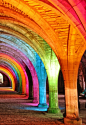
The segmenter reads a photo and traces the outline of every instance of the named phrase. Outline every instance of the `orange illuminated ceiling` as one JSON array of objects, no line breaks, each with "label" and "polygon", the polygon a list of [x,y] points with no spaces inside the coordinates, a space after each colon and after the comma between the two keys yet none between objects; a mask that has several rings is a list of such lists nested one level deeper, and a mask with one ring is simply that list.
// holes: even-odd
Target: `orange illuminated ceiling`
[{"label": "orange illuminated ceiling", "polygon": [[[58,58],[64,78],[66,103],[66,116],[70,118],[75,114],[76,119],[79,118],[78,108],[77,89],[77,79],[78,67],[82,56],[86,48],[86,0],[35,0],[0,0],[0,34],[6,34],[9,36],[13,36],[22,40],[27,43],[35,50],[42,60],[45,65],[47,70],[52,69],[54,62],[55,64],[55,59],[53,62],[52,59],[53,57],[51,52],[51,48],[52,48]],[[6,39],[4,37],[3,41],[0,41],[1,42],[2,42]],[[50,47],[46,44],[47,42],[50,46]],[[55,81],[54,78],[53,81]]]},{"label": "orange illuminated ceiling", "polygon": [[[19,0],[1,0],[0,3],[0,16],[1,14],[0,21],[0,26],[9,27],[12,29],[11,26],[12,25],[11,23],[17,24],[18,25],[16,26],[14,31],[15,31],[19,28],[17,26],[21,26],[25,27],[27,29],[29,28],[38,34],[49,44],[56,54],[58,58],[60,57],[61,59],[65,58],[65,56],[73,54],[80,55],[78,54],[82,55],[85,49],[85,43],[86,31],[85,33],[86,25],[84,16],[84,5],[82,13],[78,7],[83,5],[82,1],[80,4],[80,2],[76,3],[76,1],[72,0],[65,0],[64,2],[60,0]],[[7,26],[4,24],[3,25],[3,18],[5,23],[5,21],[9,21],[10,22],[9,26]],[[21,33],[25,36],[29,34],[27,33],[22,30],[21,29]],[[3,28],[3,31],[7,31]],[[74,4],[75,1],[75,6]],[[63,56],[62,54],[63,52]]]}]

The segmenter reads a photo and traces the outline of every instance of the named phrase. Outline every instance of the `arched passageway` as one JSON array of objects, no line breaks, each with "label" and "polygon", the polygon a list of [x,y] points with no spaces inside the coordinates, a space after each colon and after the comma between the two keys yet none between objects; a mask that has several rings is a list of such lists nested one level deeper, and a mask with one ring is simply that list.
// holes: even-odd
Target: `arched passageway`
[{"label": "arched passageway", "polygon": [[1,72],[0,75],[0,79],[1,79],[0,83],[0,87],[12,87],[10,82],[11,82],[8,76],[5,74]]},{"label": "arched passageway", "polygon": [[[46,99],[44,95],[45,95],[46,85],[45,83],[46,79],[46,73],[47,73],[49,84],[49,94],[50,98],[49,102],[50,106],[48,110],[48,111],[52,113],[57,113],[59,116],[58,99],[58,89],[57,84],[60,66],[62,71],[64,81],[65,95],[66,111],[66,115],[64,118],[64,123],[67,124],[76,124],[80,125],[82,124],[82,120],[80,118],[78,109],[78,105],[77,82],[77,77],[79,64],[82,56],[86,48],[86,10],[86,2],[85,0],[81,1],[69,0],[62,1],[58,0],[47,0],[49,1],[41,0],[10,0],[12,1],[6,0],[1,0],[0,3],[0,43],[4,43],[9,44],[18,50],[18,49],[22,51],[27,57],[31,59],[32,58],[31,62],[34,66],[35,72],[32,77],[32,81],[33,81],[33,77],[36,78],[36,84],[37,86],[39,81],[39,105],[40,103],[42,107],[46,105]],[[15,86],[16,81],[21,84],[20,85],[20,93],[25,94],[29,91],[25,88],[26,84],[28,87],[28,77],[23,65],[20,62],[24,61],[25,65],[26,60],[25,58],[25,62],[23,58],[23,60],[18,57],[16,58],[17,62],[7,58],[10,54],[6,48],[5,47],[4,51],[7,56],[2,56],[0,57],[1,63],[1,67],[0,65],[1,70],[2,70],[13,78],[14,84]],[[28,46],[29,45],[36,51],[34,52],[30,47],[27,50],[25,46]],[[38,60],[37,59],[38,54],[39,55],[42,61]],[[38,96],[36,94],[36,100],[38,100]],[[33,86],[35,90],[35,85],[34,82]],[[22,40],[24,42],[17,42],[20,41]],[[7,66],[7,69],[3,68]],[[15,53],[12,57],[14,58]],[[3,45],[0,46],[3,48]],[[14,69],[11,68],[13,67]],[[34,95],[37,93],[33,94]]]}]

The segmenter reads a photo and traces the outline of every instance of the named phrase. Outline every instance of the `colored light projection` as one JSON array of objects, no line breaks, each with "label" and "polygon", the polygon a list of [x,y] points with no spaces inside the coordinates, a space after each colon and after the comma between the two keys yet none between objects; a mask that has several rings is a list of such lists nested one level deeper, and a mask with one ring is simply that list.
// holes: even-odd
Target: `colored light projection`
[{"label": "colored light projection", "polygon": [[[36,90],[37,90],[35,86],[33,88],[35,90],[34,93],[35,94],[35,97],[33,101],[34,103],[35,101],[39,101],[36,98],[38,98],[37,96],[39,95],[36,95],[37,92]],[[45,92],[45,97],[44,98],[46,98],[46,92]],[[30,62],[30,66],[32,67]],[[37,58],[37,59],[40,59],[40,58]],[[45,81],[46,81],[46,78],[45,78]],[[7,46],[6,46],[7,47]],[[42,63],[42,62],[41,62]],[[39,67],[40,68],[40,67]],[[36,77],[36,76],[35,76]],[[35,80],[35,79],[34,79]],[[46,84],[45,84],[46,85]],[[46,87],[46,86],[45,86]],[[44,90],[45,91],[45,90]]]},{"label": "colored light projection", "polygon": [[86,1],[84,0],[78,1],[74,0],[70,0],[70,1],[65,0],[65,3],[64,1],[56,0],[58,1],[53,0],[49,0],[53,2],[51,3],[56,6],[54,7],[58,6],[56,7],[59,8],[62,13],[64,13],[65,16],[68,21],[69,23],[70,21],[70,25],[71,24],[78,28],[81,33],[85,39],[86,41],[86,35],[85,37],[86,32],[85,31],[86,27],[85,22],[86,22],[85,9]]},{"label": "colored light projection", "polygon": [[[19,78],[19,84],[22,84],[22,79],[21,79],[21,75],[19,69],[15,66],[16,65],[11,62],[9,60],[6,60],[2,58],[2,59],[0,59],[0,65],[2,65],[2,66],[4,65],[4,66],[9,67],[9,70],[11,68],[11,72],[13,70],[14,73],[16,71],[18,75],[16,75],[16,73],[15,74],[16,75],[16,79],[18,77]],[[20,89],[20,85],[18,86],[19,87],[19,92],[22,92],[22,88]],[[3,64],[1,64],[1,62],[5,62]],[[17,84],[17,83],[14,83]],[[7,63],[5,64],[5,63]],[[14,70],[16,70],[14,71]],[[6,65],[7,64],[7,65]],[[10,66],[10,67],[9,66]],[[18,79],[17,79],[18,80]],[[18,81],[17,81],[18,82]]]},{"label": "colored light projection", "polygon": [[[12,86],[15,86],[16,87],[16,80],[17,82],[16,76],[12,69],[9,67],[7,67],[4,65],[1,66],[0,64],[1,67],[8,69],[6,70],[10,70],[9,71],[12,75],[13,76],[15,81],[14,80],[15,84],[15,85],[12,85],[12,81],[11,83],[11,87],[13,88]],[[16,89],[12,89],[14,90]],[[8,73],[8,75],[9,75],[9,74]]]},{"label": "colored light projection", "polygon": [[[4,73],[6,72],[0,71],[2,75],[3,73],[9,80],[9,86],[11,87],[7,87],[6,88],[10,88],[11,91],[12,86],[12,82],[9,76],[9,74]],[[4,86],[3,90],[5,88],[5,87]],[[2,65],[1,67],[3,67]],[[3,79],[4,81],[4,78]],[[12,89],[12,91],[13,91],[13,90]]]},{"label": "colored light projection", "polygon": [[[46,103],[46,78],[47,76],[45,68],[43,63],[42,62],[39,58],[38,54],[36,54],[36,69],[38,77],[39,85],[39,107],[48,107]],[[40,78],[39,76],[40,73]]]},{"label": "colored light projection", "polygon": [[[5,54],[2,54],[0,53],[0,59],[5,59],[6,61],[10,61],[13,62],[19,70],[20,71],[21,77],[22,78],[22,85],[21,86],[22,86],[22,93],[24,93],[25,94],[26,92],[25,84],[29,84],[27,82],[26,79],[27,79],[27,76],[23,67],[21,66],[21,64],[20,65],[18,61],[15,61],[15,59],[13,57],[11,58],[11,57],[9,57],[8,55]],[[26,77],[26,79],[25,78]],[[22,67],[22,68],[21,68]],[[26,75],[26,76],[25,75]]]},{"label": "colored light projection", "polygon": [[[21,52],[18,50],[16,52],[16,49],[9,45],[7,45],[3,43],[4,44],[0,43],[1,47],[0,45],[0,51],[5,53],[6,50],[6,54],[13,56],[14,56],[14,52],[15,53],[15,58],[19,61],[20,61],[21,64],[23,59],[24,63],[26,64],[30,71],[32,76],[33,82],[33,91],[34,89],[33,94],[33,102],[39,102],[39,92],[38,85],[38,81],[35,69],[32,64],[30,60]],[[19,55],[17,54],[21,55],[21,60],[22,58],[21,62],[18,56],[17,58],[16,55]],[[10,52],[10,51],[12,51],[11,55]],[[22,77],[21,76],[20,74],[19,77]],[[20,79],[19,81],[21,81],[21,78]],[[26,50],[28,50],[27,47]],[[18,73],[18,70],[16,69],[17,71]],[[17,68],[18,67],[14,67],[16,68]],[[27,88],[28,90],[28,87]]]},{"label": "colored light projection", "polygon": [[11,72],[7,69],[5,68],[7,67],[3,68],[5,67],[0,67],[0,71],[5,72],[7,74],[9,74],[9,76],[12,82],[12,90],[15,91],[15,80],[13,74],[12,76],[12,72]]},{"label": "colored light projection", "polygon": [[49,58],[48,63],[50,63],[46,66],[48,67],[49,65],[49,68],[47,68],[48,75],[49,87],[49,107],[48,112],[53,113],[55,113],[62,117],[62,115],[59,108],[58,103],[58,99],[57,101],[58,95],[58,80],[60,68],[60,65],[56,56],[54,52],[51,50],[51,53],[49,57],[48,55],[48,60]]},{"label": "colored light projection", "polygon": [[[47,2],[42,0],[26,0],[23,1],[19,0],[10,0],[12,1],[6,0],[2,0],[4,1],[0,1],[1,7],[1,15],[5,15],[2,17],[4,21],[1,20],[0,29],[2,32],[4,31],[13,35],[21,39],[27,43],[32,46],[32,47],[38,54],[41,58],[44,64],[48,77],[52,77],[52,79],[48,78],[50,82],[49,85],[50,97],[52,101],[52,99],[53,95],[55,99],[55,91],[58,89],[53,86],[57,84],[54,82],[54,78],[56,83],[57,76],[58,76],[59,68],[58,69],[54,71],[55,70],[50,67],[56,68],[54,67],[58,64],[54,63],[57,61],[49,61],[48,56],[52,58],[51,51],[49,48],[47,50],[46,43],[46,42],[51,46],[54,51],[56,55],[59,59],[61,66],[65,83],[65,87],[66,107],[66,118],[64,118],[64,122],[68,124],[71,123],[80,125],[81,124],[81,119],[79,119],[78,105],[77,94],[77,78],[78,66],[82,56],[86,48],[86,13],[85,9],[86,10],[85,6],[86,4],[85,0],[80,0],[82,1],[76,0],[64,0],[66,1],[58,0],[48,0]],[[34,33],[27,29],[31,29],[45,39],[45,42],[39,37]],[[53,104],[49,104],[52,109],[51,112],[54,112],[52,108],[57,108],[54,103],[50,102]],[[56,72],[55,77],[54,76],[52,72]],[[54,93],[51,88],[51,87],[51,85],[54,91],[55,89]],[[34,67],[36,67],[36,63],[35,61]],[[56,94],[56,99],[57,97],[57,92]],[[57,102],[56,105],[58,105]],[[76,103],[71,103],[74,102]]]},{"label": "colored light projection", "polygon": [[[15,80],[16,80],[15,85],[15,91],[16,91],[20,92],[19,81],[19,77],[17,72],[20,72],[15,70],[17,69],[14,68],[15,66],[14,67],[10,64],[7,62],[3,60],[4,61],[0,60],[0,66],[4,66],[11,70],[13,73],[14,71],[15,77],[16,75]],[[21,74],[20,77],[21,79]],[[10,86],[12,86],[11,84]]]},{"label": "colored light projection", "polygon": [[[41,47],[44,49],[44,52],[43,53],[46,54],[42,57],[42,60],[44,60],[43,62],[45,63],[45,68],[47,69],[48,72],[48,74],[51,69],[48,69],[50,64],[47,60],[50,60],[50,56],[51,56],[51,49],[49,46],[42,38],[40,38],[42,40]],[[12,38],[12,36],[10,36],[9,37],[5,35],[0,35],[3,42],[4,41],[5,42],[5,40],[3,39],[3,37],[10,40],[9,43],[12,43],[10,42]],[[23,45],[24,42],[22,42],[22,40],[17,39],[18,42],[15,42],[20,44]],[[42,83],[40,82],[40,73],[39,74],[37,73],[38,77],[40,83]],[[52,63],[50,67],[52,67],[53,66],[53,68],[52,69],[54,69],[55,71],[56,67],[53,66]],[[31,51],[31,47],[27,43],[26,46],[28,46],[30,48]],[[46,105],[46,103],[45,103],[46,101],[45,100],[43,105]],[[34,64],[34,67],[38,67],[36,66],[36,63]],[[23,50],[24,54],[28,55]],[[39,72],[37,71],[38,68],[35,68],[36,69],[36,72]],[[45,96],[44,99],[46,100],[45,98],[46,98],[46,95],[44,93]],[[41,98],[41,100],[44,100],[41,97],[38,97]],[[55,105],[54,108],[55,110],[57,109],[59,110],[58,108],[55,109]],[[52,77],[54,73],[51,71],[52,72]],[[58,70],[57,70],[57,74],[58,74]],[[46,77],[45,77],[45,81],[46,81]],[[57,81],[55,80],[57,85]],[[57,99],[57,103],[58,103],[58,99]],[[23,49],[22,45],[21,47]],[[46,51],[46,49],[49,51]],[[34,51],[32,51],[33,52],[35,53]],[[21,48],[19,47],[19,49]],[[45,58],[43,58],[45,56]],[[44,60],[46,58],[46,60]],[[53,61],[54,59],[57,60],[54,58]],[[17,44],[18,47],[18,44]],[[25,44],[24,44],[25,47]],[[55,58],[55,55],[54,55]],[[56,105],[58,106],[57,104]],[[28,51],[27,52],[28,53]],[[46,56],[46,55],[48,55]],[[58,62],[58,60],[57,61]],[[60,69],[58,68],[58,69]],[[57,77],[57,75],[56,76]],[[42,88],[44,88],[42,87]],[[45,92],[45,93],[47,93]],[[15,38],[14,38],[15,39]],[[15,40],[16,41],[16,40]],[[12,41],[13,42],[13,41]],[[20,42],[21,42],[21,43]],[[13,45],[13,44],[12,44]],[[26,49],[27,50],[27,49]],[[31,53],[31,52],[30,52]],[[53,56],[52,57],[53,57]],[[38,59],[37,59],[38,60]],[[36,61],[35,61],[36,62]],[[39,62],[40,62],[40,61]],[[46,62],[46,63],[45,62]],[[38,63],[37,63],[38,64]],[[39,63],[40,64],[40,63]],[[54,64],[55,65],[55,64]],[[57,65],[57,64],[56,64]],[[59,66],[59,65],[58,65]],[[40,66],[39,66],[40,67]],[[46,76],[46,75],[45,75]],[[44,83],[45,83],[45,82]],[[45,84],[44,84],[45,85]],[[45,88],[46,89],[46,88]],[[58,95],[58,94],[57,94]],[[42,103],[42,102],[41,103]],[[54,112],[53,113],[54,113]]]}]

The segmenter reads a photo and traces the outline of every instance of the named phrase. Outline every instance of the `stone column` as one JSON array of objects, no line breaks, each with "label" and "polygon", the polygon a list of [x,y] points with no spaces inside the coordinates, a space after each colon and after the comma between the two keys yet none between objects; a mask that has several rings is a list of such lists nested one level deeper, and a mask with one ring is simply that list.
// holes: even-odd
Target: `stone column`
[{"label": "stone column", "polygon": [[46,102],[46,78],[47,76],[45,68],[43,63],[37,54],[36,55],[36,69],[39,83],[39,103],[38,107],[48,107],[47,103]]},{"label": "stone column", "polygon": [[[84,46],[85,48],[84,44],[82,49],[81,50],[81,45],[79,44],[79,40],[77,40],[77,32],[75,28],[71,26],[69,26],[68,38],[67,45],[67,49],[66,51],[60,58],[61,67],[63,75],[64,81],[65,91],[65,95],[66,111],[66,117],[64,119],[64,123],[67,125],[82,125],[82,120],[79,116],[78,100],[77,84],[77,82],[78,70],[81,58],[84,51]],[[83,41],[81,38],[82,42],[83,44]],[[77,49],[77,45],[79,46]]]},{"label": "stone column", "polygon": [[33,84],[33,102],[35,103],[39,103],[39,87],[37,74],[35,68],[30,60],[29,61],[29,68],[31,73]]},{"label": "stone column", "polygon": [[48,112],[51,113],[55,113],[59,116],[62,116],[61,112],[58,105],[58,87],[57,83],[58,79],[58,76],[55,77],[57,78],[53,78],[53,75],[52,77],[48,77],[49,85],[49,107]]},{"label": "stone column", "polygon": [[58,79],[60,68],[60,66],[57,58],[54,52],[51,50],[51,55],[49,56],[51,56],[49,61],[50,61],[47,66],[48,81],[49,83],[49,107],[48,112],[51,113],[55,113],[59,116],[62,117],[62,114],[59,108],[58,103]]},{"label": "stone column", "polygon": [[[64,76],[65,91],[65,95],[66,105],[66,117],[64,119],[64,123],[68,125],[68,124],[72,125],[71,124],[77,125],[81,125],[82,124],[82,120],[79,118],[79,114],[78,101],[77,85],[77,74],[78,72],[76,71],[79,71],[73,68],[69,68],[71,69],[65,69],[63,74]],[[72,67],[72,64],[70,64],[70,67]]]},{"label": "stone column", "polygon": [[62,69],[64,79],[65,91],[65,95],[66,111],[66,117],[64,119],[64,123],[67,125],[82,125],[82,120],[79,116],[79,113],[78,100],[77,84],[78,66],[79,67],[80,60],[81,59],[76,57],[78,56],[70,55],[66,58],[64,60],[63,58]]}]

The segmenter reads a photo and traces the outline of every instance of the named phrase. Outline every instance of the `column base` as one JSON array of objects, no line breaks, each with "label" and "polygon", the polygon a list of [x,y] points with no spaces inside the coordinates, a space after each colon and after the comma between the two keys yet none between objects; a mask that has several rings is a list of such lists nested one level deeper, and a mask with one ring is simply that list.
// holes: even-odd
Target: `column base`
[{"label": "column base", "polygon": [[69,125],[82,125],[82,119],[80,118],[76,119],[70,118],[64,118],[64,124]]},{"label": "column base", "polygon": [[48,111],[48,113],[52,113],[57,115],[62,118],[63,118],[63,114],[61,112],[59,108],[49,108]]},{"label": "column base", "polygon": [[38,104],[38,107],[44,107],[48,108],[49,106],[45,103],[41,104]]}]

